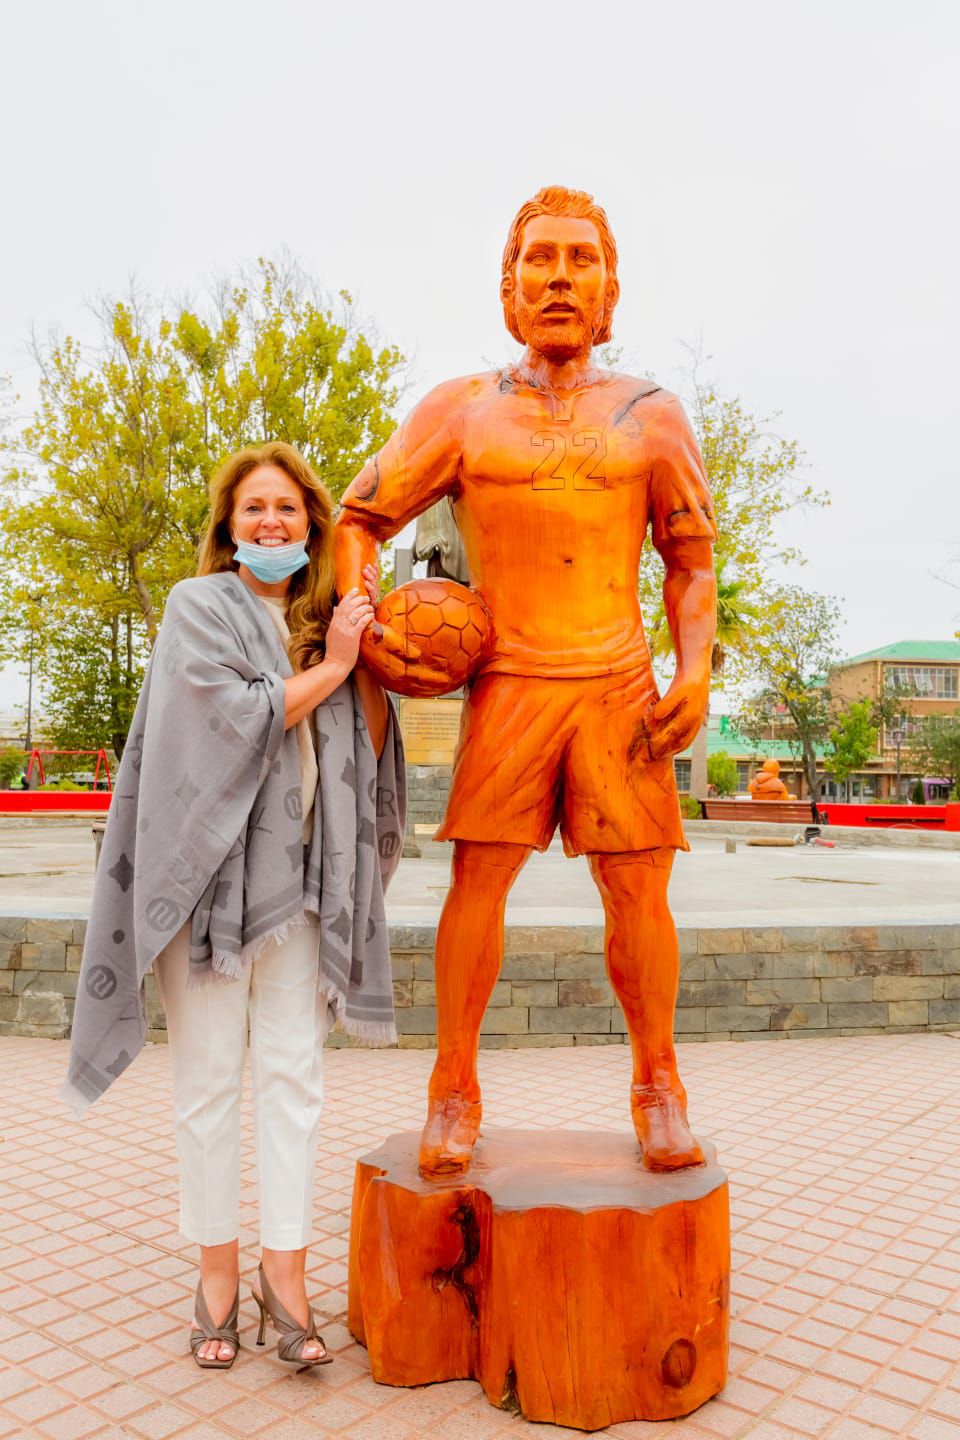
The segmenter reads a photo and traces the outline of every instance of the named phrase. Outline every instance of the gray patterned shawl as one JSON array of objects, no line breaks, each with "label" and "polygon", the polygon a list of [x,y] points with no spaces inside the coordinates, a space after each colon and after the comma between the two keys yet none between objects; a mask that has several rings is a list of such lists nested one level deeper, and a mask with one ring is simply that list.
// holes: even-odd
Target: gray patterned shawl
[{"label": "gray patterned shawl", "polygon": [[318,984],[329,1005],[329,1018],[364,1040],[388,1045],[396,1040],[384,889],[400,858],[404,825],[404,771],[399,729],[392,711],[387,742],[377,763],[355,687],[347,681],[315,709],[319,774],[311,843],[304,847],[300,765],[295,727],[284,731],[284,678],[292,673],[280,636],[261,602],[233,572],[185,580],[171,591],[119,769],[102,847],[79,979],[68,1076],[61,1094],[79,1114],[132,1062],[146,1038],[143,979],[152,962],[186,920],[191,919],[189,987],[235,980],[270,940],[282,939],[311,913],[319,916],[321,940]]}]

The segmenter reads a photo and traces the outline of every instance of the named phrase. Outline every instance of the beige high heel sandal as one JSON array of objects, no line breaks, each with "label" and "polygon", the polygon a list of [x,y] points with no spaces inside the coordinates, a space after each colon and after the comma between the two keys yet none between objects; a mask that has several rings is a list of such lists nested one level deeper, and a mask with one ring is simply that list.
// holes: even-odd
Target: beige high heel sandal
[{"label": "beige high heel sandal", "polygon": [[[309,1323],[306,1328],[294,1319],[278,1300],[269,1283],[261,1263],[258,1273],[258,1281],[261,1293],[252,1288],[251,1293],[259,1308],[260,1322],[256,1344],[261,1347],[265,1342],[264,1337],[266,1322],[268,1315],[278,1334],[278,1355],[281,1360],[306,1368],[332,1363],[334,1357],[326,1353],[325,1343],[316,1331],[316,1318],[312,1308],[308,1306]],[[315,1340],[324,1346],[324,1354],[314,1358],[303,1358],[303,1349],[306,1343]]]},{"label": "beige high heel sandal", "polygon": [[[194,1316],[200,1328],[191,1332],[190,1345],[196,1364],[201,1368],[229,1369],[235,1362],[239,1349],[239,1332],[238,1327],[240,1291],[239,1286],[231,1309],[222,1326],[218,1327],[214,1325],[203,1294],[202,1281],[197,1286]],[[202,1357],[197,1352],[208,1340],[233,1345],[233,1355],[228,1359]]]}]

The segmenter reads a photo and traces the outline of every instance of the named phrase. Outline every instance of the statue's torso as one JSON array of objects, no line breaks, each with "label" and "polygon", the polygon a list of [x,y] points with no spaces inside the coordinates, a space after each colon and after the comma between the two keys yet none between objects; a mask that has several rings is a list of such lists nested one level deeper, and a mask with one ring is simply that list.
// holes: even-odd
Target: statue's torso
[{"label": "statue's torso", "polygon": [[499,645],[487,669],[560,676],[596,675],[649,664],[637,596],[639,558],[648,521],[651,456],[644,435],[644,416],[662,404],[662,392],[631,377],[610,377],[561,398],[492,376],[464,408],[462,458],[454,506],[468,560],[472,585],[484,594],[493,614]]}]

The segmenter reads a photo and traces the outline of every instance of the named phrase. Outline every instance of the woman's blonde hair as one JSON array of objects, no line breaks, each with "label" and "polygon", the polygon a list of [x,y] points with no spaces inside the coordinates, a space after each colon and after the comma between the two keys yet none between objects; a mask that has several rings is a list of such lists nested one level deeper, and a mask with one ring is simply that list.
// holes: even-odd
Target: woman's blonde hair
[{"label": "woman's blonde hair", "polygon": [[228,458],[209,483],[210,513],[206,533],[200,545],[197,575],[205,575],[239,569],[233,558],[236,546],[230,534],[237,487],[244,478],[260,466],[273,465],[285,472],[301,488],[310,523],[308,546],[309,563],[292,576],[286,598],[286,618],[291,637],[289,648],[291,664],[296,672],[321,662],[325,652],[325,636],[333,611],[334,584],[332,503],[327,490],[295,447],[279,440],[256,447],[246,448]]}]

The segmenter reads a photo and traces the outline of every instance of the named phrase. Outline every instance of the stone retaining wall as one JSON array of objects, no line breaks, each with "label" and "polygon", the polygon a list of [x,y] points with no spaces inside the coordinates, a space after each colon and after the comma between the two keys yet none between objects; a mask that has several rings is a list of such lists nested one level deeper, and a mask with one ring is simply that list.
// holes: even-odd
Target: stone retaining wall
[{"label": "stone retaining wall", "polygon": [[[681,977],[675,1031],[682,1040],[777,1039],[960,1029],[960,924],[680,929]],[[619,1043],[625,1039],[623,1017],[612,996],[604,971],[602,928],[590,926],[536,928],[511,925],[507,930],[504,967],[484,1020],[482,1044],[489,1048]],[[0,1033],[64,1038],[69,1032],[86,920],[0,917]],[[434,926],[392,928],[397,1023],[402,1047],[430,1047],[435,1039]],[[164,1039],[165,1022],[152,977],[148,976],[147,1005],[151,1038]],[[328,1044],[345,1044],[344,1036],[333,1035]]]},{"label": "stone retaining wall", "polygon": [[406,827],[408,835],[414,835],[414,826],[430,824],[439,825],[444,816],[451,783],[452,767],[448,765],[426,765],[406,764],[407,799]]}]

